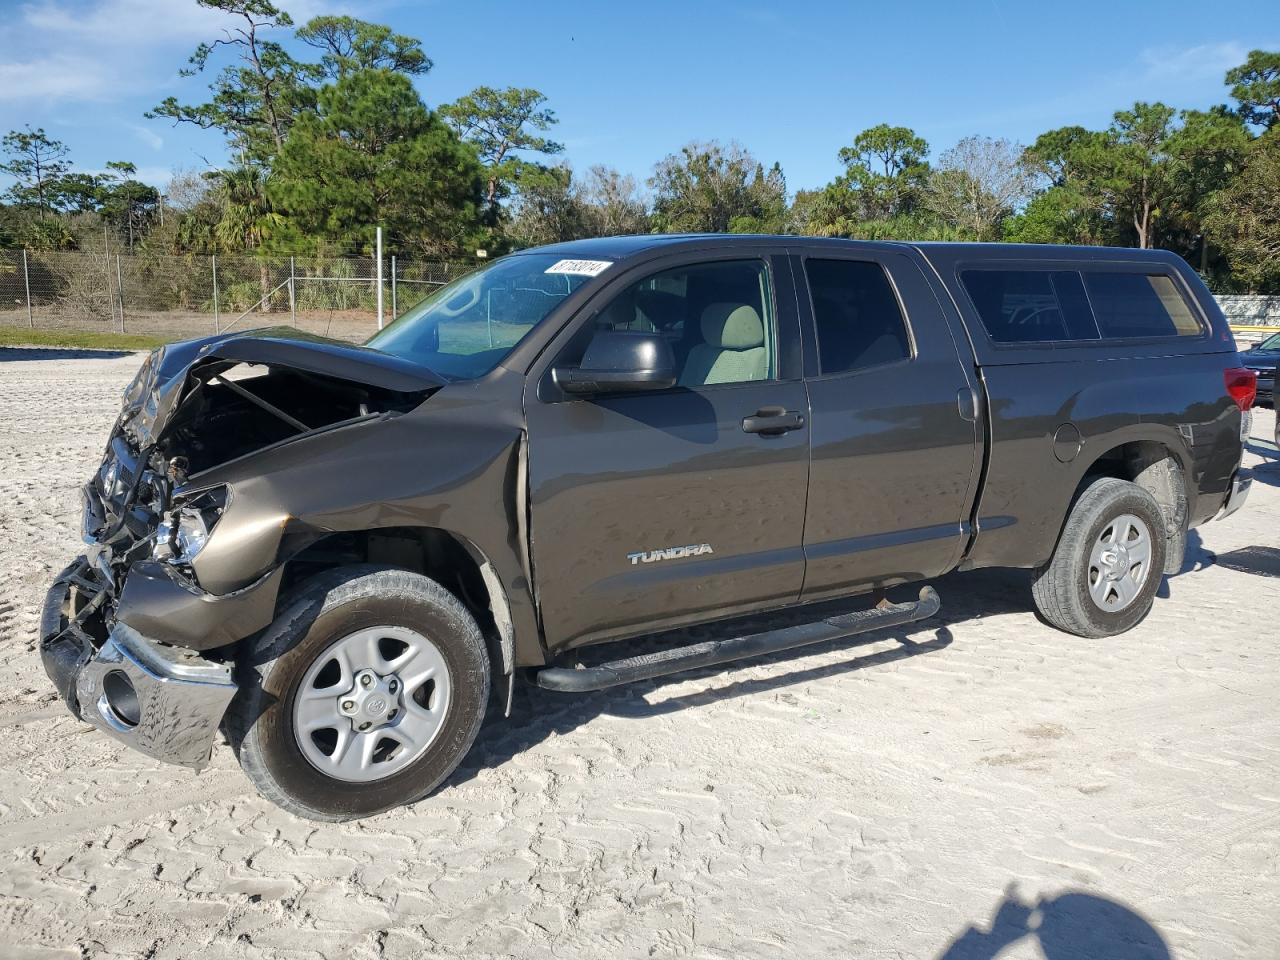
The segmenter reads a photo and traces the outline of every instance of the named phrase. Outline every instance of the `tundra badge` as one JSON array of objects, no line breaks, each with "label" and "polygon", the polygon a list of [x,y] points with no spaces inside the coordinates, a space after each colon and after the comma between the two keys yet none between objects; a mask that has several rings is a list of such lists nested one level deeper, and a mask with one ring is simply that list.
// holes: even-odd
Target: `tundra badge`
[{"label": "tundra badge", "polygon": [[714,553],[713,549],[709,543],[698,544],[664,548],[654,550],[629,553],[627,557],[632,565],[640,563],[651,563],[657,561],[700,556]]}]

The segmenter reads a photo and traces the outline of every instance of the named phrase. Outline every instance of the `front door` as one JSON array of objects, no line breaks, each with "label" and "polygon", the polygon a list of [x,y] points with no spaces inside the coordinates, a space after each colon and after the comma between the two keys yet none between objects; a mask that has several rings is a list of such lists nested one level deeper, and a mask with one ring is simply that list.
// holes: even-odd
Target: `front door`
[{"label": "front door", "polygon": [[798,359],[795,298],[785,257],[753,256],[739,249],[734,259],[665,262],[639,277],[625,276],[597,298],[604,306],[577,320],[577,334],[553,363],[575,362],[594,329],[627,329],[661,333],[671,342],[680,382],[669,390],[582,400],[537,387],[547,380],[532,376],[526,402],[532,553],[543,632],[551,649],[642,633],[722,614],[787,603],[798,599],[804,574],[802,538],[808,466],[808,407]]}]

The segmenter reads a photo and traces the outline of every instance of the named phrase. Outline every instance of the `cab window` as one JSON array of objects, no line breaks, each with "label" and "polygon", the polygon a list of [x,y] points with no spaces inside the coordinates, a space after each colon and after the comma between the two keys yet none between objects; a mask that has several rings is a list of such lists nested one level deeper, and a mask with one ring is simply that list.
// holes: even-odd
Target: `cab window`
[{"label": "cab window", "polygon": [[596,318],[595,329],[628,330],[660,334],[670,342],[677,366],[679,386],[690,387],[768,380],[775,376],[776,328],[768,270],[761,260],[743,260],[687,265],[656,273],[630,286],[614,297]]},{"label": "cab window", "polygon": [[907,328],[896,296],[882,265],[868,261],[807,259],[805,265],[815,321],[820,374],[838,374],[893,363],[910,357],[911,351]]}]

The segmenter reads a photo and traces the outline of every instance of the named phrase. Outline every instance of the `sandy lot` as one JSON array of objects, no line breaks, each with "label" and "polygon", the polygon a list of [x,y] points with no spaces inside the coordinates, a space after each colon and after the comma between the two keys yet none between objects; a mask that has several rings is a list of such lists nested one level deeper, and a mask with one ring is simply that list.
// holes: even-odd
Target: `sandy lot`
[{"label": "sandy lot", "polygon": [[255,796],[224,745],[203,775],[150,762],[76,722],[54,700],[34,645],[45,584],[77,552],[77,487],[95,466],[121,390],[139,359],[0,350],[0,957],[13,958],[613,957],[1068,958],[1280,958],[1280,468],[1271,445],[1272,413],[1258,411],[1249,460],[1259,471],[1246,511],[1199,530],[1185,571],[1169,580],[1149,620],[1123,639],[1090,643],[1054,632],[1032,616],[1023,573],[977,572],[940,580],[942,615],[911,630],[580,698],[521,689],[514,718],[487,727],[463,768],[435,798],[361,823],[322,826],[292,819]]}]

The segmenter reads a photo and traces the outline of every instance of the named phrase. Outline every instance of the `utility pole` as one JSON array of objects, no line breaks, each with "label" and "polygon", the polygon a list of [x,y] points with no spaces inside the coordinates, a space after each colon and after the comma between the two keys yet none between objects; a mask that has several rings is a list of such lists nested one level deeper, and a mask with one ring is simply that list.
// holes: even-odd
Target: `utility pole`
[{"label": "utility pole", "polygon": [[383,276],[382,253],[382,229],[379,225],[376,229],[375,241],[376,253],[376,303],[377,325],[379,330],[383,329]]}]

